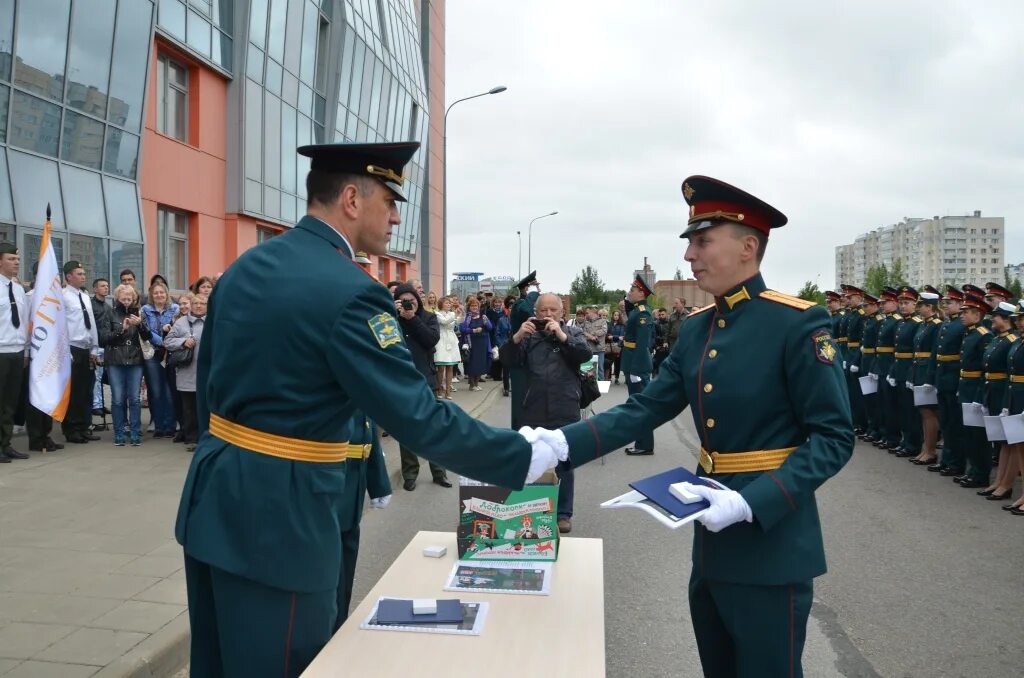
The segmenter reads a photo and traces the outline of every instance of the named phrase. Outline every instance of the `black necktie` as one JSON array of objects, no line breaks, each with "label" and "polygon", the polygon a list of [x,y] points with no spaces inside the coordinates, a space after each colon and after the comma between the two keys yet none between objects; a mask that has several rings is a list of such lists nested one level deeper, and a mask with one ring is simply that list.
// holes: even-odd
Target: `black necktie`
[{"label": "black necktie", "polygon": [[11,318],[13,326],[16,329],[20,327],[20,317],[13,288],[13,281],[9,283],[9,298],[11,306]]},{"label": "black necktie", "polygon": [[78,295],[86,329],[91,329],[91,322],[89,317],[85,306],[83,301],[81,291]]}]

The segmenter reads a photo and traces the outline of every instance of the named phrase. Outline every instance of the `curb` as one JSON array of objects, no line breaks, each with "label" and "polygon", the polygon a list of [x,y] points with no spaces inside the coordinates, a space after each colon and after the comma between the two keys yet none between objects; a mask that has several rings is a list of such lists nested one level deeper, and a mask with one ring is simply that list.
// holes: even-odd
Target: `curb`
[{"label": "curb", "polygon": [[92,678],[164,678],[175,675],[186,667],[189,660],[190,630],[187,610],[124,655],[95,674]]}]

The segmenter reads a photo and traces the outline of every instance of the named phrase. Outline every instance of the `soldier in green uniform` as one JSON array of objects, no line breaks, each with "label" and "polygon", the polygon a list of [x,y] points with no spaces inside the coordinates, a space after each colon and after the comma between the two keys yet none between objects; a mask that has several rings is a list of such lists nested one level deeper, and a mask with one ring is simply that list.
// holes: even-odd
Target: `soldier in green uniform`
[{"label": "soldier in green uniform", "polygon": [[874,446],[893,451],[898,447],[900,435],[896,383],[890,375],[894,362],[896,331],[899,322],[897,292],[894,288],[887,287],[881,291],[883,318],[880,323],[876,349],[875,372],[879,378],[878,402],[882,428],[882,437]]},{"label": "soldier in green uniform", "polygon": [[[437,399],[413,363],[394,315],[394,301],[384,288],[352,261],[355,250],[382,255],[400,218],[396,203],[402,200],[403,169],[420,145],[411,142],[392,144],[337,144],[303,147],[298,151],[312,159],[307,181],[308,213],[292,230],[244,253],[221,277],[211,297],[198,365],[197,398],[201,436],[186,478],[176,524],[176,539],[183,545],[191,631],[191,672],[193,676],[296,676],[302,671],[332,636],[340,614],[338,589],[344,572],[342,533],[352,519],[351,497],[346,493],[348,456],[354,421],[364,413],[417,453],[449,469],[486,482],[517,489],[567,458],[533,436],[486,426],[452,404]],[[589,459],[576,453],[570,461],[577,467]]]},{"label": "soldier in green uniform", "polygon": [[616,448],[640,433],[671,419],[689,405],[701,442],[700,474],[711,477],[728,489],[691,486],[712,504],[695,531],[689,596],[691,615],[704,672],[708,676],[802,676],[801,658],[812,597],[812,579],[827,571],[814,491],[849,460],[854,443],[847,391],[827,312],[816,304],[768,289],[759,271],[770,229],[786,224],[786,216],[768,204],[736,188],[707,177],[689,177],[683,185],[683,196],[690,205],[686,257],[700,288],[715,295],[715,303],[690,315],[681,327],[678,340],[652,384],[620,406],[554,432],[539,431],[558,450],[601,452]]},{"label": "soldier in green uniform", "polygon": [[[1008,415],[1020,415],[1024,410],[1024,301],[1019,300],[1013,318],[1018,337],[1009,350],[1008,355],[1009,388],[1007,401]],[[1017,443],[1011,446],[1010,452],[1016,460],[1018,472],[1024,470],[1024,443]],[[1016,501],[1003,505],[1002,509],[1018,516],[1024,516],[1024,493]]]},{"label": "soldier in green uniform", "polygon": [[[1012,333],[1013,325],[1012,318],[1018,307],[1005,301],[1000,301],[990,312],[995,337],[987,346],[984,357],[985,385],[985,393],[983,402],[989,415],[997,416],[1008,411],[1009,379],[1009,353],[1018,336]],[[1019,472],[1016,455],[1011,456],[1009,447],[1005,441],[992,442],[998,463],[996,478],[984,489],[976,493],[994,501],[1010,498],[1015,478]]]},{"label": "soldier in green uniform", "polygon": [[[509,317],[511,328],[510,336],[518,331],[522,324],[534,315],[535,302],[539,296],[539,283],[536,277],[536,271],[532,271],[515,285],[519,292],[519,297],[511,308]],[[526,377],[522,366],[514,365],[509,368],[510,387],[511,425],[512,430],[518,430],[520,426],[520,414],[522,401],[526,389],[525,385]],[[529,291],[532,286],[534,290]]]},{"label": "soldier in green uniform", "polygon": [[[650,384],[652,368],[651,343],[654,322],[646,303],[647,297],[653,293],[638,275],[634,280],[627,294],[626,305],[628,316],[625,327],[621,357],[621,371],[626,380],[627,390],[630,397],[641,392]],[[632,456],[654,455],[654,435],[653,427],[639,432],[633,446],[626,448],[625,453]]]},{"label": "soldier in green uniform", "polygon": [[831,317],[831,324],[833,336],[837,336],[839,321],[842,317],[841,313],[843,308],[842,295],[832,290],[827,290],[824,292],[826,299],[826,305]]},{"label": "soldier in green uniform", "polygon": [[[936,373],[935,348],[941,321],[936,313],[940,294],[931,291],[925,291],[920,294],[918,305],[918,314],[924,321],[915,336],[913,349],[914,353],[911,375],[911,381],[914,386],[935,386]],[[917,465],[928,465],[937,461],[936,448],[939,433],[938,404],[933,405],[920,405],[916,407],[921,420],[922,442],[920,453],[909,461]],[[927,285],[925,289],[934,289]]]},{"label": "soldier in green uniform", "polygon": [[957,395],[960,377],[960,354],[964,333],[964,327],[959,314],[964,294],[956,287],[947,284],[943,298],[945,317],[939,328],[935,348],[936,386],[938,390],[938,406],[939,424],[943,441],[942,453],[938,462],[928,466],[928,471],[948,476],[958,476],[963,473],[966,463],[964,448],[962,412]]},{"label": "soldier in green uniform", "polygon": [[[834,336],[834,340],[840,349],[841,365],[846,362],[847,344],[848,339],[846,332],[849,319],[849,299],[845,294],[841,294],[839,317],[833,326]],[[845,283],[840,284],[840,290],[846,287]]]},{"label": "soldier in green uniform", "polygon": [[[858,375],[864,377],[875,372],[876,349],[880,324],[883,317],[879,312],[879,298],[865,292],[864,299],[865,319],[861,342],[861,359]],[[877,441],[881,435],[880,418],[878,410],[878,391],[874,393],[863,395],[868,426],[863,438],[866,442],[873,443]]]},{"label": "soldier in green uniform", "polygon": [[898,298],[901,317],[898,321],[896,330],[895,359],[890,374],[895,389],[901,437],[896,448],[889,451],[899,457],[912,457],[920,454],[922,436],[920,415],[914,405],[912,375],[914,356],[915,337],[923,323],[923,319],[915,312],[920,293],[910,286],[902,286],[899,291]]},{"label": "soldier in green uniform", "polygon": [[867,426],[867,420],[862,392],[858,381],[861,369],[860,364],[862,359],[861,344],[866,314],[863,307],[864,291],[854,285],[843,285],[842,289],[848,303],[847,310],[846,333],[847,340],[844,364],[852,412],[855,433],[859,438],[865,434]]},{"label": "soldier in green uniform", "polygon": [[[961,312],[965,333],[961,347],[960,366],[960,384],[958,390],[959,404],[984,402],[984,351],[993,338],[993,333],[980,322],[990,308],[983,297],[966,290]],[[963,488],[983,488],[988,486],[991,473],[991,452],[984,427],[965,425],[963,439],[968,465],[965,475],[953,477]]]}]

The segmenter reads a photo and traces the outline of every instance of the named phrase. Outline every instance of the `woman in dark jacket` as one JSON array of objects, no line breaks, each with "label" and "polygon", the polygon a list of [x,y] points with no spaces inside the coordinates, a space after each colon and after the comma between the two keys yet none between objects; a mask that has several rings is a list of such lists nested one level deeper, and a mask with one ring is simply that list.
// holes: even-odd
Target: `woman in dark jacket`
[{"label": "woman in dark jacket", "polygon": [[[397,285],[394,292],[398,321],[414,363],[432,389],[436,387],[434,359],[434,349],[440,338],[440,331],[436,315],[422,308],[419,297],[414,287],[408,284]],[[419,460],[410,450],[400,445],[401,464],[405,490],[409,491],[414,490],[419,470]],[[435,483],[444,487],[452,487],[451,482],[447,479],[445,469],[430,462],[431,474]]]},{"label": "woman in dark jacket", "polygon": [[120,284],[114,292],[115,303],[106,323],[100,329],[100,343],[105,347],[104,360],[112,395],[112,411],[114,431],[114,444],[122,447],[125,443],[125,423],[127,418],[130,425],[130,444],[138,447],[141,443],[141,413],[140,392],[144,361],[141,340],[150,340],[151,331],[141,317],[138,294],[134,287]]}]

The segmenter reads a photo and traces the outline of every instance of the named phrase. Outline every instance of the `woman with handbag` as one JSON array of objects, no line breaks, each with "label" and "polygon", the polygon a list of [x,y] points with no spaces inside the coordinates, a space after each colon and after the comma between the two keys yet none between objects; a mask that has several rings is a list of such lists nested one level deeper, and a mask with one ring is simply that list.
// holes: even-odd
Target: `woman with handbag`
[{"label": "woman with handbag", "polygon": [[168,363],[175,367],[177,389],[181,396],[182,406],[182,436],[189,452],[194,451],[198,435],[196,400],[196,366],[194,358],[198,353],[201,340],[207,304],[207,297],[203,295],[194,295],[191,300],[191,311],[176,321],[163,341],[168,353]]},{"label": "woman with handbag", "polygon": [[115,446],[124,446],[126,419],[130,429],[130,445],[141,446],[141,404],[140,393],[144,360],[144,347],[153,350],[149,343],[152,333],[140,314],[138,293],[133,286],[121,284],[114,292],[115,304],[99,336],[100,342],[105,348],[104,359],[112,396],[113,437]]},{"label": "woman with handbag", "polygon": [[615,383],[619,384],[621,354],[625,332],[625,325],[622,311],[617,310],[612,314],[612,319],[608,326],[607,342],[608,348],[605,359],[605,380],[611,380],[613,373]]},{"label": "woman with handbag", "polygon": [[163,365],[167,354],[162,340],[169,330],[179,309],[177,304],[173,303],[166,285],[157,279],[149,288],[149,302],[141,307],[142,315],[151,334],[151,340],[154,350],[153,355],[144,361],[144,370],[150,411],[154,427],[154,438],[173,437],[180,419],[174,407],[174,399],[172,394],[173,380],[168,378],[168,372]]}]

